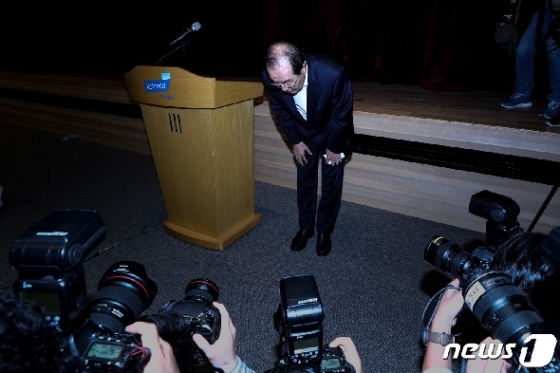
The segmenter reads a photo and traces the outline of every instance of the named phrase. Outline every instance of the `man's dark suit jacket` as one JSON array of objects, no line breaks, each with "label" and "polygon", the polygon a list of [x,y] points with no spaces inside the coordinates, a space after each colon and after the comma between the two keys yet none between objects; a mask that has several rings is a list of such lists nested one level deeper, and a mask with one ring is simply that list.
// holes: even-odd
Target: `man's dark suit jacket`
[{"label": "man's dark suit jacket", "polygon": [[263,71],[263,80],[268,89],[270,100],[270,106],[290,143],[294,145],[302,141],[312,149],[314,148],[320,151],[328,149],[334,153],[344,153],[348,157],[352,151],[352,141],[354,133],[353,118],[353,95],[350,80],[344,68],[335,60],[325,55],[310,53],[306,53],[305,58],[307,65],[308,80],[307,95],[307,122],[298,112],[292,96],[270,86],[267,71]]}]

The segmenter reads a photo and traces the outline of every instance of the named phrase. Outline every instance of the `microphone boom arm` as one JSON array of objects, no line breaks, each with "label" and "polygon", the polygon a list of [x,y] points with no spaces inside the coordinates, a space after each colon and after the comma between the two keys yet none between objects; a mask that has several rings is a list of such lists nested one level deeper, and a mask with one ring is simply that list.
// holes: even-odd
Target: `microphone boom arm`
[{"label": "microphone boom arm", "polygon": [[194,22],[189,29],[182,34],[171,42],[170,43],[169,45],[171,46],[178,42],[178,41],[182,39],[188,34],[193,31],[198,31],[201,27],[200,23],[198,22]]}]

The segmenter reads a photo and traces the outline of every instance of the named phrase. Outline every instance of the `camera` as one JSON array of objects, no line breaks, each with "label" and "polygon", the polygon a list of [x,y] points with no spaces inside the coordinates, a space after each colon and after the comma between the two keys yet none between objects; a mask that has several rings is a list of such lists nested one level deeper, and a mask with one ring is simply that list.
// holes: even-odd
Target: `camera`
[{"label": "camera", "polygon": [[[105,227],[99,214],[92,210],[56,210],[18,238],[11,248],[10,263],[18,272],[19,276],[13,287],[17,298],[30,301],[39,306],[46,319],[57,335],[57,344],[62,356],[58,364],[61,372],[114,373],[140,373],[150,360],[150,350],[142,346],[137,336],[125,331],[126,326],[138,320],[139,315],[151,305],[157,293],[157,285],[147,275],[144,265],[130,261],[121,261],[110,266],[99,280],[97,293],[87,305],[85,274],[81,262],[105,236]],[[219,311],[211,304],[218,299],[219,290],[216,284],[208,279],[196,278],[187,283],[184,299],[177,301],[170,301],[156,314],[145,316],[139,320],[155,323],[161,337],[169,342],[177,352],[189,352],[187,357],[181,356],[176,360],[189,371],[193,365],[203,365],[209,362],[192,340],[192,334],[199,333],[212,344],[219,338],[221,322]]]},{"label": "camera", "polygon": [[301,274],[283,277],[280,283],[280,296],[281,300],[278,308],[273,317],[275,327],[280,337],[279,350],[280,357],[273,368],[265,373],[296,372],[319,371],[325,373],[332,373],[355,372],[354,367],[347,363],[341,350],[337,348],[323,347],[323,330],[322,323],[324,316],[324,312],[317,284],[313,274]]},{"label": "camera", "polygon": [[136,336],[124,331],[125,326],[134,322],[142,312],[150,306],[157,292],[157,286],[147,275],[145,269],[141,264],[130,261],[121,261],[110,266],[100,280],[98,286],[98,291],[88,306],[86,321],[70,335],[64,347],[68,355],[74,356],[83,372],[94,372],[131,373],[142,372],[150,357],[149,349],[143,347]]},{"label": "camera", "polygon": [[[218,300],[219,292],[219,288],[213,281],[203,278],[195,278],[188,283],[185,289],[185,294],[183,299],[178,301],[172,300],[168,301],[156,314],[146,317],[145,320],[155,323],[159,331],[165,328],[165,324],[167,319],[163,318],[158,318],[158,315],[177,314],[181,316],[184,324],[184,330],[180,334],[187,333],[191,339],[193,334],[201,334],[211,345],[217,340],[220,334],[221,322],[220,311],[213,306],[213,302]],[[194,363],[199,366],[208,364],[208,360],[202,351],[195,344],[194,349]],[[175,339],[168,342],[174,347],[178,347]]]},{"label": "camera", "polygon": [[[518,367],[521,348],[530,335],[548,328],[541,318],[531,306],[528,299],[506,274],[492,268],[492,261],[495,251],[523,233],[517,221],[519,206],[510,198],[487,191],[482,191],[472,196],[469,207],[469,212],[487,219],[486,230],[486,246],[479,247],[470,252],[461,249],[458,244],[441,236],[434,236],[424,251],[424,259],[442,271],[448,272],[460,280],[465,304],[484,328],[491,332],[494,337],[505,343],[514,343],[516,347],[513,354],[513,362]],[[558,364],[558,357],[554,357],[554,364]]]},{"label": "camera", "polygon": [[478,247],[471,252],[461,249],[457,243],[440,236],[434,236],[424,251],[424,259],[439,269],[448,272],[454,276],[459,278],[464,285],[473,282],[479,274],[491,277],[498,276],[498,274],[492,275],[485,274],[490,271],[492,260],[496,251],[509,240],[524,233],[516,219],[520,211],[518,204],[510,198],[486,190],[472,195],[468,211],[473,214],[487,219],[486,228],[486,246]]},{"label": "camera", "polygon": [[101,242],[105,235],[105,226],[100,216],[95,210],[79,210],[67,209],[55,211],[21,235],[11,247],[9,258],[10,265],[18,271],[18,277],[13,286],[13,290],[17,298],[34,302],[41,307],[47,321],[61,333],[66,334],[73,329],[86,306],[86,287],[84,269],[80,262]]},{"label": "camera", "polygon": [[16,298],[33,302],[40,307],[48,324],[58,334],[58,342],[63,358],[60,362],[61,372],[142,372],[150,357],[149,350],[143,347],[136,336],[124,331],[125,326],[135,321],[141,312],[151,304],[157,292],[157,286],[147,275],[144,267],[140,264],[129,261],[114,263],[99,280],[98,292],[88,305],[83,259],[105,238],[105,227],[100,215],[94,210],[65,209],[54,211],[19,237],[12,246],[9,257],[10,263],[19,273],[13,287]]}]

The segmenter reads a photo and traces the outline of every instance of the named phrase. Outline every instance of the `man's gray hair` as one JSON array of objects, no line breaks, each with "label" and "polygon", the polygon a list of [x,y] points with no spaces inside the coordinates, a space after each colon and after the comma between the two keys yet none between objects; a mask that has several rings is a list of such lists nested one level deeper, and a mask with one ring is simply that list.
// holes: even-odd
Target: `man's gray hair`
[{"label": "man's gray hair", "polygon": [[295,45],[283,40],[272,44],[267,48],[265,56],[265,65],[266,69],[277,69],[282,61],[287,60],[290,64],[292,68],[292,72],[297,75],[303,67],[304,59],[303,55]]}]

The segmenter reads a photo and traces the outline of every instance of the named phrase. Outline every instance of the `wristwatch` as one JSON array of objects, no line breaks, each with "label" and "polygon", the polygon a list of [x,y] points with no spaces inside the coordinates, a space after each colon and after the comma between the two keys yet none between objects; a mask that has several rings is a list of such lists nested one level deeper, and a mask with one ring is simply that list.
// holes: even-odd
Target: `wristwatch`
[{"label": "wristwatch", "polygon": [[451,343],[455,343],[455,335],[430,331],[429,328],[425,328],[422,337],[423,343],[427,346],[428,342],[435,343],[444,346],[446,346]]}]

